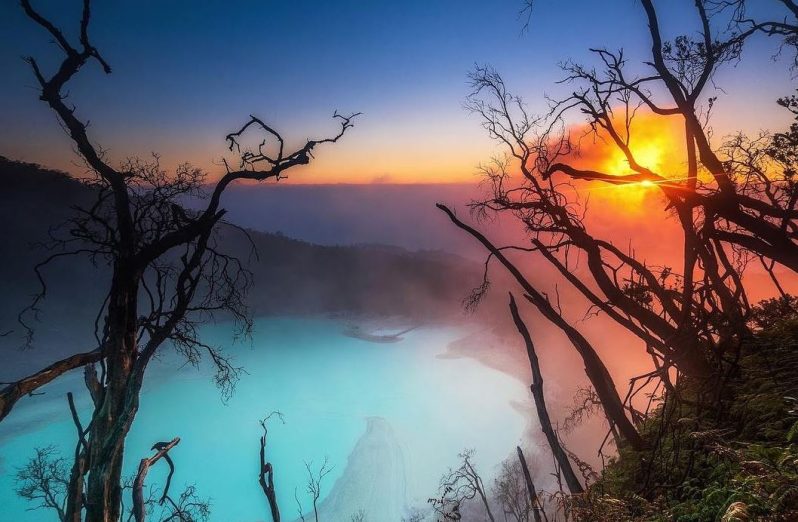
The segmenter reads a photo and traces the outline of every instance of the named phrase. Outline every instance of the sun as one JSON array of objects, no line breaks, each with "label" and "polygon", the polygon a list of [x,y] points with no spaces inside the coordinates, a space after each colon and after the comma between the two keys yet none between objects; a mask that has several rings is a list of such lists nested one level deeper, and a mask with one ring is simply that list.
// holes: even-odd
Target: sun
[{"label": "sun", "polygon": [[[662,168],[665,155],[663,146],[655,140],[651,140],[636,146],[631,146],[630,149],[633,157],[638,164],[654,172],[658,172]],[[635,173],[624,154],[619,148],[613,148],[609,157],[606,161],[604,167],[609,174],[618,175],[623,175]]]},{"label": "sun", "polygon": [[[664,179],[680,179],[683,175],[684,166],[683,159],[686,155],[683,134],[683,125],[676,120],[666,119],[647,113],[641,113],[635,119],[632,125],[621,136],[625,141],[620,145],[606,132],[599,128],[597,132],[597,139],[581,144],[576,166],[588,170],[593,170],[612,176],[626,176],[640,173],[632,169],[622,149],[626,145],[635,163]],[[647,203],[660,195],[660,185],[656,179],[651,178],[647,181],[627,182],[615,184],[589,181],[579,188],[592,196],[624,213],[646,212]],[[614,122],[616,130],[626,128],[623,119]],[[592,130],[585,128],[585,132]]]},{"label": "sun", "polygon": [[[642,208],[645,200],[656,191],[657,186],[655,182],[650,180],[606,186],[593,186],[591,192],[613,201],[619,206],[629,211]],[[656,173],[660,173],[665,166],[667,155],[667,148],[659,139],[655,138],[630,146],[632,155],[638,164]],[[606,173],[617,176],[622,176],[636,173],[630,166],[626,157],[620,149],[614,148],[607,151],[605,159],[601,162],[600,167]]]}]

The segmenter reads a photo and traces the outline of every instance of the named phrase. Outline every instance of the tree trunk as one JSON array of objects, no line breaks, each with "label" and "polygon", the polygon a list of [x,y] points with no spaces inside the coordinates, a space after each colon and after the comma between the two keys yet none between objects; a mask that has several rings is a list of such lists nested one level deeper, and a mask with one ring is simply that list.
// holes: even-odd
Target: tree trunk
[{"label": "tree trunk", "polygon": [[476,490],[479,495],[485,509],[490,522],[496,522],[484,489],[484,485],[480,476],[471,464],[469,459],[466,458],[464,464],[466,466],[468,474],[471,476]]},{"label": "tree trunk", "polygon": [[108,341],[104,347],[106,366],[106,385],[101,402],[95,411],[90,430],[89,441],[90,452],[86,498],[86,522],[117,522],[120,518],[121,494],[121,477],[125,439],[137,411],[140,380],[133,373],[137,344],[137,307],[138,275],[122,266],[122,262],[118,261],[115,267],[108,312]]},{"label": "tree trunk", "polygon": [[83,483],[86,470],[86,453],[82,451],[77,456],[72,468],[69,481],[67,488],[67,494],[65,514],[64,518],[65,522],[81,522],[82,518],[83,496]]},{"label": "tree trunk", "polygon": [[560,467],[570,492],[574,494],[583,492],[583,488],[574,471],[567,455],[560,445],[559,440],[550,420],[545,401],[542,375],[532,339],[526,326],[520,316],[515,301],[511,293],[509,306],[515,324],[525,343],[532,372],[532,383],[530,387],[534,400],[541,427],[546,437],[552,452]]},{"label": "tree trunk", "polygon": [[266,441],[267,433],[264,420],[264,433],[260,439],[260,464],[259,483],[268,501],[271,515],[273,522],[280,522],[281,519],[278,504],[276,498],[276,493],[274,485],[274,470],[271,462],[266,462],[265,453]]},{"label": "tree trunk", "polygon": [[623,438],[629,445],[638,450],[645,449],[645,443],[633,424],[628,418],[622,401],[618,394],[617,389],[608,370],[594,348],[580,332],[565,321],[551,306],[545,299],[536,295],[527,295],[528,299],[537,306],[541,313],[561,329],[566,335],[582,358],[585,368],[585,372],[600,400],[604,412],[609,422],[617,427]]},{"label": "tree trunk", "polygon": [[[273,522],[280,522],[281,519],[279,509],[276,498],[273,481],[271,473],[271,468],[268,471],[268,483],[265,483],[261,478],[261,486],[268,501]],[[271,467],[271,463],[267,464]]]},{"label": "tree trunk", "polygon": [[120,437],[110,445],[110,455],[96,464],[91,463],[86,498],[86,522],[117,522],[120,518],[121,492],[121,471],[124,446],[124,438]]},{"label": "tree trunk", "polygon": [[541,516],[537,492],[533,482],[525,459],[521,447],[517,445],[517,453],[523,473],[532,508],[533,517],[535,522],[541,522]]},{"label": "tree trunk", "polygon": [[80,421],[74,402],[73,394],[70,391],[67,395],[70,410],[76,428],[78,440],[76,444],[75,457],[67,486],[66,493],[65,513],[63,519],[64,522],[81,522],[82,516],[84,489],[84,479],[87,469],[88,448],[84,430]]}]

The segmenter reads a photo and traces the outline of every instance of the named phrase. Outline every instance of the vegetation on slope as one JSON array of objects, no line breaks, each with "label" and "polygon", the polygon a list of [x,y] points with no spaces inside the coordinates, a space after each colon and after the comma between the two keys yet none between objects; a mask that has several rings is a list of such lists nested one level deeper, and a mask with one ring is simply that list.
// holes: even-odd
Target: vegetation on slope
[{"label": "vegetation on slope", "polygon": [[701,386],[689,381],[682,381],[666,394],[640,431],[651,447],[643,452],[622,447],[617,458],[607,466],[599,480],[583,495],[572,496],[568,501],[573,519],[580,520],[655,520],[699,521],[798,520],[798,399],[798,318],[795,298],[786,297],[763,302],[754,315],[756,334],[745,343],[735,372],[722,382]]}]

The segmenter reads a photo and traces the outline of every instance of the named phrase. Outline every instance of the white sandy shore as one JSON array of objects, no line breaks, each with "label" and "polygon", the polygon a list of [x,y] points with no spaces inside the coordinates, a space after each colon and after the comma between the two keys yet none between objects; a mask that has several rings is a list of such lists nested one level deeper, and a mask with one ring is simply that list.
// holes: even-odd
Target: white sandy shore
[{"label": "white sandy shore", "polygon": [[[500,333],[495,329],[483,329],[448,344],[446,352],[437,356],[446,359],[471,358],[488,367],[513,377],[527,387],[531,384],[532,377],[527,353],[525,348],[516,335],[507,336]],[[548,463],[540,463],[541,458],[545,456],[546,441],[542,437],[533,399],[531,393],[523,400],[510,402],[509,406],[525,418],[526,424],[521,445],[528,463],[533,472],[534,479],[538,487],[549,488],[553,487],[552,478],[546,475],[541,476],[540,469],[548,468]],[[516,458],[516,451],[508,451],[508,458],[512,460]]]},{"label": "white sandy shore", "polygon": [[531,372],[526,352],[522,344],[518,341],[517,336],[509,338],[499,334],[493,329],[484,329],[452,342],[448,345],[445,353],[438,355],[439,358],[461,358],[466,357],[474,359],[487,367],[492,368],[515,378],[527,386],[531,383]]}]

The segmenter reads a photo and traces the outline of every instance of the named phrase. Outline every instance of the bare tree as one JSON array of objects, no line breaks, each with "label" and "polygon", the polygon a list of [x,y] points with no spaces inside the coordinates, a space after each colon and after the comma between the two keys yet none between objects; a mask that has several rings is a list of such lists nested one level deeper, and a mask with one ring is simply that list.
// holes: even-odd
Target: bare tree
[{"label": "bare tree", "polygon": [[67,472],[65,459],[57,455],[56,449],[52,446],[36,449],[36,456],[30,460],[26,466],[17,473],[19,487],[16,494],[30,501],[39,501],[39,507],[54,509],[61,521],[82,522],[81,511],[83,491],[83,474],[87,463],[86,442],[85,438],[87,431],[82,426],[74,402],[73,395],[70,391],[67,395],[69,407],[78,435],[71,471]]},{"label": "bare tree", "polygon": [[297,508],[297,513],[298,519],[302,521],[303,522],[305,522],[304,512],[298,493],[298,488],[295,487],[294,492],[294,497]]},{"label": "bare tree", "polygon": [[601,402],[594,390],[592,388],[580,386],[577,390],[574,396],[574,402],[562,424],[562,429],[564,433],[568,433],[574,429],[585,420],[601,409]]},{"label": "bare tree", "polygon": [[280,515],[279,508],[276,497],[276,492],[274,484],[274,469],[272,463],[266,461],[265,453],[266,449],[268,432],[267,423],[270,418],[275,416],[283,423],[285,422],[282,413],[278,411],[273,411],[259,422],[263,430],[263,434],[260,439],[260,460],[259,483],[268,501],[273,522],[280,522]]},{"label": "bare tree", "polygon": [[[781,133],[730,137],[719,148],[713,145],[710,121],[717,98],[710,93],[717,70],[739,59],[746,43],[758,34],[781,38],[783,47],[798,49],[798,5],[791,0],[776,1],[785,9],[783,20],[755,20],[747,16],[745,0],[695,0],[693,13],[700,26],[698,35],[676,35],[669,39],[663,34],[653,0],[640,0],[652,47],[640,70],[633,69],[623,50],[591,49],[594,66],[568,61],[562,65],[570,92],[563,99],[549,99],[550,109],[543,115],[532,115],[523,100],[509,91],[501,75],[490,67],[477,66],[470,76],[472,89],[465,106],[480,118],[484,129],[507,152],[482,168],[488,187],[486,195],[469,206],[479,224],[503,215],[523,225],[529,241],[497,246],[483,233],[459,219],[449,208],[439,205],[453,223],[479,241],[488,251],[483,282],[470,299],[476,303],[489,288],[489,262],[496,260],[512,276],[541,315],[564,332],[582,358],[597,400],[620,439],[638,450],[649,449],[635,426],[647,415],[632,408],[632,397],[652,381],[675,401],[673,376],[698,384],[697,398],[719,401],[726,382],[737,370],[741,349],[751,337],[751,308],[742,276],[750,260],[758,260],[783,298],[786,294],[775,273],[778,265],[798,272],[798,187],[795,177],[798,155],[798,123]],[[669,215],[680,227],[681,257],[678,267],[654,264],[637,256],[633,248],[619,248],[610,237],[599,237],[588,224],[588,205],[579,190],[594,184],[654,186],[662,195],[663,220]],[[603,314],[639,338],[655,369],[633,379],[626,398],[622,401],[600,357],[578,329],[564,319],[558,300],[531,282],[525,271],[534,261],[543,260],[590,304],[586,316]],[[636,153],[636,118],[646,112],[655,120],[679,122],[684,146],[683,173],[660,171]],[[607,143],[629,166],[621,172],[585,166],[578,161],[579,143],[571,138],[570,122],[576,113],[586,118],[586,135]],[[780,99],[778,103],[798,117],[798,97]],[[586,481],[595,479],[595,471],[573,456]],[[555,468],[567,478],[567,473],[555,456]]]},{"label": "bare tree", "polygon": [[31,509],[51,509],[56,511],[59,520],[66,521],[66,498],[67,488],[69,484],[67,466],[67,461],[61,457],[53,446],[48,446],[43,448],[36,448],[34,457],[30,459],[24,467],[18,470],[16,476],[17,488],[16,492],[20,497],[37,504]]},{"label": "bare tree", "polygon": [[315,522],[319,521],[318,512],[318,501],[321,495],[322,485],[323,480],[333,469],[326,456],[316,472],[312,470],[312,462],[305,462],[306,472],[307,470],[306,491],[311,497],[313,511]]},{"label": "bare tree", "polygon": [[[73,394],[70,391],[67,395],[68,403],[73,422],[77,432],[77,441],[75,449],[73,463],[69,478],[66,503],[65,519],[71,522],[81,522],[82,516],[82,509],[84,498],[84,478],[88,464],[88,443],[86,437],[90,429],[83,427],[74,402]],[[84,374],[88,378],[91,374],[91,369],[87,365]]]},{"label": "bare tree", "polygon": [[[72,369],[97,363],[101,372],[88,371],[86,381],[95,406],[86,440],[87,454],[85,500],[86,520],[93,522],[119,519],[121,498],[120,478],[124,441],[136,415],[143,376],[150,361],[164,343],[170,344],[195,365],[204,352],[216,367],[216,382],[224,393],[230,393],[240,371],[218,349],[199,340],[197,328],[213,314],[223,313],[237,321],[240,334],[248,334],[251,323],[244,300],[251,276],[240,261],[217,250],[215,236],[225,214],[220,198],[227,187],[239,180],[283,179],[290,168],[309,163],[317,146],[338,141],[353,125],[353,117],[334,114],[339,130],[328,138],[312,139],[294,150],[288,149],[280,132],[253,115],[241,128],[226,137],[230,151],[239,155],[239,164],[233,168],[225,161],[226,171],[212,186],[204,209],[196,212],[181,207],[183,197],[202,195],[206,179],[204,172],[185,163],[169,174],[160,167],[157,157],[152,161],[129,160],[115,167],[88,134],[87,124],[78,117],[76,108],[67,104],[66,86],[86,65],[96,62],[107,75],[112,69],[89,39],[90,0],[84,0],[76,43],[32,6],[29,0],[22,0],[22,7],[28,17],[52,37],[64,57],[54,73],[48,75],[33,57],[26,58],[40,87],[40,98],[55,112],[92,176],[97,199],[93,206],[81,210],[64,228],[67,236],[58,242],[62,249],[36,267],[43,289],[20,320],[27,326],[28,315],[34,313],[47,292],[40,268],[67,255],[88,255],[94,262],[106,262],[113,271],[107,296],[98,315],[97,348],[63,359],[0,390],[0,420],[7,415],[20,398]],[[259,131],[266,137],[253,147],[243,145],[243,138]]]},{"label": "bare tree", "polygon": [[[489,67],[477,67],[471,76],[473,89],[466,106],[481,117],[486,132],[506,148],[508,156],[484,168],[492,194],[471,206],[478,218],[504,212],[521,221],[531,236],[531,244],[500,247],[519,253],[538,253],[589,301],[593,310],[602,312],[642,340],[656,367],[656,376],[670,386],[668,372],[671,367],[686,375],[706,379],[723,374],[723,368],[736,359],[742,340],[750,336],[745,318],[751,312],[741,275],[750,255],[757,256],[772,275],[774,263],[798,269],[796,190],[792,177],[796,134],[784,133],[754,142],[736,139],[719,151],[711,148],[708,121],[716,98],[700,103],[718,68],[739,58],[744,44],[755,34],[783,35],[785,45],[795,46],[794,3],[782,2],[787,9],[784,22],[755,22],[745,17],[745,1],[695,2],[695,14],[702,27],[699,38],[679,36],[670,41],[663,39],[653,1],[642,0],[652,44],[647,73],[632,72],[622,50],[592,49],[598,68],[566,61],[564,83],[574,85],[573,93],[561,100],[551,100],[551,112],[538,117],[528,113],[524,101],[510,93],[500,75]],[[681,272],[667,266],[653,267],[605,239],[592,235],[585,224],[586,205],[577,197],[581,184],[600,182],[618,185],[646,183],[658,187],[684,232],[684,257]],[[658,117],[684,120],[685,176],[666,176],[635,155],[633,121],[642,109]],[[610,144],[624,157],[632,173],[603,172],[579,167],[573,160],[577,148],[564,125],[565,117],[574,111],[585,115],[591,133]],[[586,260],[585,274],[574,273],[579,258]],[[765,164],[778,165],[781,174],[771,177]],[[626,440],[630,440],[618,420],[607,414]],[[734,10],[732,18],[721,25],[719,15]],[[795,106],[787,97],[779,102],[789,109]],[[513,179],[510,168],[520,169],[520,179]],[[607,402],[601,389],[595,388],[606,408]]]},{"label": "bare tree", "polygon": [[[798,216],[794,201],[787,198],[762,197],[762,192],[746,185],[711,145],[707,118],[715,99],[711,96],[705,109],[699,103],[719,68],[739,58],[744,42],[754,34],[762,33],[785,36],[785,44],[795,47],[797,30],[795,5],[791,1],[781,2],[786,7],[784,21],[755,22],[745,18],[745,2],[695,2],[695,16],[702,26],[698,39],[680,35],[669,42],[663,36],[653,0],[641,0],[651,40],[651,57],[645,64],[654,71],[643,74],[630,72],[622,51],[594,49],[602,68],[599,72],[574,64],[566,64],[567,80],[578,84],[574,95],[556,104],[557,110],[577,108],[588,116],[589,122],[604,130],[626,157],[634,173],[626,176],[579,169],[567,164],[551,163],[547,175],[561,173],[572,178],[617,183],[634,183],[646,180],[657,185],[672,206],[678,207],[683,227],[690,228],[704,240],[697,245],[691,245],[700,259],[713,255],[720,258],[719,244],[728,244],[761,254],[793,270],[798,270],[798,247],[795,220]],[[662,118],[677,116],[684,120],[684,134],[687,151],[688,173],[683,179],[673,179],[655,172],[638,160],[629,145],[629,136],[612,121],[613,111],[610,105],[621,99],[636,107],[643,106]],[[729,24],[713,23],[713,14],[725,12],[733,3],[737,6],[734,16],[737,28],[748,24],[746,29],[725,34]],[[710,179],[699,179],[699,167],[706,169]],[[651,92],[665,91],[665,99],[657,99]]]},{"label": "bare tree", "polygon": [[[130,492],[132,497],[132,493],[134,486],[136,475],[133,475],[122,478],[121,483],[122,499],[120,503],[120,512],[121,516],[120,520],[124,520],[127,522],[134,520],[134,510],[133,506],[127,507],[124,500],[126,492]],[[150,484],[147,488],[143,502],[145,510],[149,511],[151,507],[157,503],[157,489],[155,485]]]},{"label": "bare tree", "polygon": [[458,457],[462,462],[458,468],[451,470],[441,478],[440,487],[440,498],[433,498],[428,500],[435,512],[446,520],[458,520],[462,519],[461,506],[467,501],[477,498],[485,511],[486,515],[491,522],[495,521],[488,499],[488,494],[481,477],[472,462],[474,450],[468,449],[460,453]]},{"label": "bare tree", "polygon": [[[575,187],[567,181],[559,181],[549,174],[551,164],[563,165],[557,160],[572,155],[573,145],[562,126],[560,116],[535,118],[528,114],[522,101],[509,93],[500,75],[490,68],[477,68],[472,75],[474,92],[469,99],[469,107],[481,116],[491,135],[505,145],[521,172],[520,180],[512,184],[508,161],[498,161],[486,170],[491,192],[487,199],[472,204],[473,211],[482,216],[492,213],[507,213],[521,221],[531,236],[531,245],[515,246],[517,252],[533,254],[537,253],[549,263],[598,310],[605,313],[651,347],[663,366],[678,365],[683,372],[705,377],[712,371],[701,343],[714,344],[715,324],[704,325],[708,318],[735,308],[737,301],[717,302],[714,284],[699,286],[685,282],[685,292],[673,292],[672,287],[679,278],[672,270],[663,268],[658,271],[606,240],[591,235],[584,221],[585,205],[573,196]],[[573,272],[578,259],[585,259],[585,275]],[[600,386],[590,379],[598,394],[603,394]]]},{"label": "bare tree", "polygon": [[[211,503],[209,499],[200,498],[197,494],[197,489],[193,484],[187,485],[177,498],[168,493],[169,484],[168,482],[163,492],[155,485],[149,485],[146,489],[142,488],[142,498],[143,511],[151,515],[160,508],[158,522],[168,522],[172,521],[185,522],[205,522],[209,519],[211,510]],[[133,492],[137,476],[132,476],[122,480],[122,492]],[[132,507],[126,511],[123,501],[120,512],[128,516],[122,518],[128,522],[134,519],[136,508]]]},{"label": "bare tree", "polygon": [[[176,497],[168,492],[168,483],[158,499],[158,487],[150,486],[144,491],[142,500],[143,512],[151,515],[156,511],[160,510],[157,517],[158,522],[208,522],[211,512],[211,503],[210,499],[198,497],[196,485],[188,484]],[[135,476],[123,483],[123,490],[134,490]],[[126,521],[134,520],[136,510],[134,505],[129,511]],[[124,504],[120,512],[124,513]]]},{"label": "bare tree", "polygon": [[[760,136],[752,140],[738,135],[718,150],[711,148],[709,118],[715,99],[706,93],[716,72],[725,64],[737,60],[747,39],[758,33],[784,36],[784,45],[795,48],[798,34],[795,3],[789,0],[783,2],[785,18],[775,21],[756,21],[746,16],[746,1],[696,1],[695,15],[702,28],[698,39],[680,35],[671,41],[663,38],[655,6],[651,0],[642,0],[652,44],[650,60],[645,63],[653,72],[639,73],[631,71],[622,51],[593,49],[600,65],[598,70],[573,63],[565,64],[566,80],[577,87],[571,96],[555,104],[555,112],[578,110],[585,114],[593,128],[602,131],[626,158],[633,174],[623,175],[583,170],[561,162],[550,163],[543,173],[543,177],[563,174],[573,179],[621,184],[646,181],[660,188],[670,208],[674,208],[685,232],[684,294],[692,289],[699,264],[704,279],[715,295],[717,311],[729,316],[736,335],[745,335],[743,316],[750,311],[739,276],[744,260],[736,261],[730,257],[742,252],[759,257],[772,275],[773,262],[794,270],[798,269],[796,189],[792,178],[795,156],[780,154],[775,149],[794,150],[794,141]],[[638,107],[644,107],[659,117],[684,119],[687,174],[678,179],[655,172],[634,155],[628,123]],[[728,333],[719,331],[721,351],[730,341]],[[620,119],[612,104],[627,108],[627,116]],[[732,20],[714,20],[727,11],[732,11]],[[777,169],[762,170],[766,158]],[[703,96],[709,96],[706,105],[699,103]],[[655,97],[652,92],[664,92],[665,96]],[[789,108],[789,98],[779,102]]]},{"label": "bare tree", "polygon": [[173,500],[171,496],[164,497],[169,502],[165,512],[161,515],[160,522],[206,522],[210,516],[210,502],[205,499],[198,498],[196,492],[195,486],[189,485],[182,491],[177,500]]},{"label": "bare tree", "polygon": [[[473,89],[466,106],[481,117],[488,134],[507,148],[508,157],[484,168],[490,187],[489,197],[470,205],[477,218],[504,212],[521,221],[531,237],[531,244],[496,247],[483,235],[459,220],[446,207],[441,207],[457,225],[480,241],[489,252],[488,260],[498,259],[518,282],[541,313],[565,332],[585,361],[587,373],[609,419],[627,442],[640,449],[643,445],[632,423],[625,416],[625,407],[612,383],[604,378],[605,368],[586,339],[565,320],[543,292],[533,287],[523,273],[503,252],[508,250],[521,254],[539,254],[590,302],[592,310],[602,312],[642,340],[656,367],[656,376],[670,386],[669,370],[674,367],[686,375],[704,380],[722,374],[721,368],[736,357],[742,340],[751,336],[744,320],[750,309],[741,276],[745,260],[736,250],[728,251],[698,200],[683,197],[682,183],[695,192],[699,162],[712,161],[691,152],[703,138],[691,137],[693,148],[688,147],[686,182],[662,178],[636,159],[631,145],[633,121],[641,104],[646,106],[647,78],[638,83],[627,81],[623,71],[624,57],[604,50],[595,51],[608,70],[602,77],[592,69],[566,63],[567,81],[588,83],[564,100],[554,102],[550,115],[530,116],[522,100],[509,93],[501,76],[489,67],[477,67],[471,76]],[[592,235],[585,224],[586,205],[578,199],[577,182],[598,180],[615,184],[648,182],[660,186],[684,231],[684,266],[681,275],[668,266],[653,267],[608,240]],[[618,175],[580,169],[568,163],[575,148],[563,123],[566,112],[577,109],[588,116],[591,130],[604,136],[624,155],[635,174]],[[708,73],[688,42],[683,41],[675,48],[660,50],[676,68],[681,82],[694,87],[706,85]],[[729,45],[711,57],[712,67],[729,60],[736,52]],[[574,269],[580,259],[586,260],[586,272],[578,275]],[[520,171],[520,179],[511,179],[511,159]],[[488,289],[486,267],[485,281],[476,296]],[[727,175],[713,177],[725,186]],[[776,197],[778,201],[793,201],[788,197]],[[632,95],[644,98],[635,102]]]},{"label": "bare tree", "polygon": [[727,44],[736,42],[740,44],[753,35],[759,34],[782,39],[777,54],[781,53],[785,48],[792,49],[793,54],[791,68],[795,69],[798,65],[798,13],[798,4],[792,0],[777,0],[784,6],[783,17],[776,19],[756,19],[750,16],[748,8],[751,2],[747,0],[704,0],[705,8],[711,15],[720,15],[724,14],[728,16],[727,31],[731,33]]},{"label": "bare tree", "polygon": [[502,462],[500,473],[494,481],[492,489],[492,497],[501,508],[504,514],[505,520],[513,520],[517,522],[528,522],[534,509],[527,491],[520,463],[513,459]]}]

